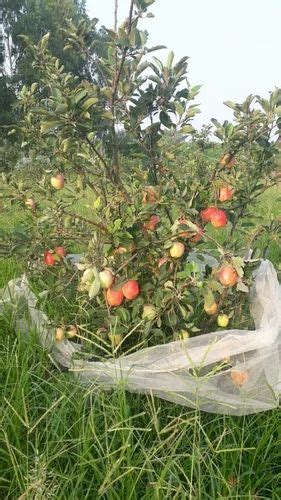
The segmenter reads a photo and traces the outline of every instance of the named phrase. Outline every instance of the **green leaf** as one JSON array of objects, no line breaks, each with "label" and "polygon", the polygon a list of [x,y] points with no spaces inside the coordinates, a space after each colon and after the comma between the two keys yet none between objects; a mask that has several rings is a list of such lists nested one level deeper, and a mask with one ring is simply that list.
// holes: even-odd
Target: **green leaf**
[{"label": "green leaf", "polygon": [[50,90],[52,91],[53,97],[55,97],[55,99],[60,100],[62,99],[62,93],[60,89],[61,88],[54,87]]},{"label": "green leaf", "polygon": [[192,134],[196,131],[195,130],[191,125],[184,125],[180,130],[181,133],[186,134]]},{"label": "green leaf", "polygon": [[210,307],[214,304],[215,300],[214,296],[211,290],[209,289],[208,289],[204,291],[204,301],[207,307]]},{"label": "green leaf", "polygon": [[236,110],[237,106],[234,102],[227,100],[226,102],[225,100],[223,104],[229,107],[234,110]]},{"label": "green leaf", "polygon": [[77,104],[85,97],[88,95],[88,91],[84,89],[85,90],[82,90],[78,92],[77,93],[74,98],[74,103]]},{"label": "green leaf", "polygon": [[50,116],[51,115],[55,116],[54,113],[53,113],[46,109],[42,107],[35,107],[37,108],[32,108],[31,107],[30,112],[35,113],[41,115],[46,115]]},{"label": "green leaf", "polygon": [[112,120],[114,119],[113,114],[109,111],[103,111],[101,115],[104,118]]},{"label": "green leaf", "polygon": [[237,285],[236,289],[238,290],[236,291],[240,291],[245,293],[249,293],[249,289],[243,282],[239,282]]},{"label": "green leaf", "polygon": [[117,219],[116,221],[115,219],[113,230],[113,232],[115,232],[119,230],[122,224],[122,219]]},{"label": "green leaf", "polygon": [[223,287],[218,281],[214,280],[210,280],[208,283],[208,285],[209,289],[213,291],[213,292],[217,292],[221,294],[223,294],[222,293],[224,289]]},{"label": "green leaf", "polygon": [[162,324],[162,321],[160,317],[158,317],[157,320],[156,325],[157,323],[158,328],[160,328]]},{"label": "green leaf", "polygon": [[218,128],[222,127],[221,126],[220,122],[216,119],[215,118],[211,118],[211,122]]},{"label": "green leaf", "polygon": [[175,107],[177,113],[179,113],[177,114],[181,116],[182,115],[184,111],[184,106],[180,103],[182,102],[177,101],[175,103]]},{"label": "green leaf", "polygon": [[190,106],[188,110],[187,109],[187,114],[185,115],[189,118],[190,118],[201,112],[199,108]]},{"label": "green leaf", "polygon": [[91,142],[95,136],[95,132],[89,132],[91,133],[87,134],[87,137]]},{"label": "green leaf", "polygon": [[92,268],[94,275],[95,278],[90,288],[89,293],[89,298],[93,298],[99,293],[100,287],[101,286],[100,283],[99,274],[96,267],[94,267]]},{"label": "green leaf", "polygon": [[97,277],[93,282],[89,290],[88,294],[90,299],[94,298],[99,292],[100,290],[100,281]]},{"label": "green leaf", "polygon": [[55,110],[56,114],[60,114],[59,113],[63,114],[67,112],[68,108],[68,107],[66,103],[62,103],[58,105]]},{"label": "green leaf", "polygon": [[61,147],[64,152],[67,152],[73,144],[73,142],[72,138],[68,138],[64,139],[61,143]]},{"label": "green leaf", "polygon": [[132,28],[130,33],[129,38],[130,45],[135,46],[136,44],[137,29]]},{"label": "green leaf", "polygon": [[83,102],[82,106],[81,106],[83,110],[83,111],[87,111],[90,107],[100,101],[98,100],[100,99],[93,97],[91,98],[90,98]]},{"label": "green leaf", "polygon": [[40,129],[42,134],[46,134],[46,133],[50,132],[50,131],[62,126],[63,124],[63,122],[61,121],[50,121],[46,122],[41,122]]},{"label": "green leaf", "polygon": [[196,95],[202,86],[203,85],[197,85],[193,86],[190,90],[190,92],[193,94],[191,95]]},{"label": "green leaf", "polygon": [[240,277],[242,277],[244,273],[243,268],[245,264],[243,258],[241,257],[233,257],[232,262],[233,266]]},{"label": "green leaf", "polygon": [[154,46],[148,49],[147,52],[147,53],[159,50],[166,49],[166,46],[162,45],[156,45],[158,46]]},{"label": "green leaf", "polygon": [[159,117],[161,122],[165,127],[170,128],[172,124],[172,121],[169,115],[165,111],[161,111]]},{"label": "green leaf", "polygon": [[227,137],[230,137],[232,134],[234,130],[234,128],[233,124],[230,123],[226,125],[225,129],[225,133]]},{"label": "green leaf", "polygon": [[38,83],[37,82],[33,82],[35,83],[32,83],[31,88],[31,92],[32,94],[36,91],[38,87]]},{"label": "green leaf", "polygon": [[190,315],[189,311],[188,311],[180,304],[178,305],[181,312],[181,314],[184,320],[185,319],[189,316],[189,313]]},{"label": "green leaf", "polygon": [[46,47],[47,46],[50,35],[50,32],[49,32],[45,34],[41,39],[39,44],[41,49],[44,50]]},{"label": "green leaf", "polygon": [[172,50],[168,55],[166,66],[167,66],[169,70],[172,68],[172,64],[174,59],[174,53]]},{"label": "green leaf", "polygon": [[100,196],[94,201],[93,205],[95,209],[98,209],[100,207],[101,203],[101,198]]},{"label": "green leaf", "polygon": [[260,98],[259,101],[260,104],[265,112],[268,113],[270,112],[270,105],[269,101],[265,100],[267,99]]}]

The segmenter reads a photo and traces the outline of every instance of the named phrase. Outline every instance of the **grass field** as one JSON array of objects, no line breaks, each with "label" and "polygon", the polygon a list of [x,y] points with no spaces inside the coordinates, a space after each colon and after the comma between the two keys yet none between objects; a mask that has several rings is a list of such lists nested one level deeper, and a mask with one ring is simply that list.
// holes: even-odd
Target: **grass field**
[{"label": "grass field", "polygon": [[[202,413],[147,396],[128,394],[122,387],[108,393],[78,386],[70,374],[59,372],[52,364],[47,354],[37,343],[36,335],[32,334],[27,338],[12,328],[11,318],[4,317],[0,322],[0,499],[124,499],[277,499],[281,498],[280,414],[277,410],[250,416],[236,418]],[[278,214],[277,189],[263,195],[258,209],[265,221]],[[11,259],[0,262],[0,286],[4,286],[10,278],[20,275],[23,265],[20,260]],[[23,214],[14,210],[1,220],[1,227],[6,228],[22,220]],[[279,257],[277,241],[272,241],[269,256],[277,266]]]}]

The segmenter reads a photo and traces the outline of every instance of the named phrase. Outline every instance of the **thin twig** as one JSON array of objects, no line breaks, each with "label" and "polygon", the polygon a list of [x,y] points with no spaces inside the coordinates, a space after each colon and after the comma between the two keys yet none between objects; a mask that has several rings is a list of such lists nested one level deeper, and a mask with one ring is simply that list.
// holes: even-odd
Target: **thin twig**
[{"label": "thin twig", "polygon": [[[128,47],[124,47],[120,65],[119,67],[113,83],[112,94],[112,101],[113,103],[116,94],[120,79],[127,53],[128,49]],[[134,4],[134,0],[131,0],[131,1],[128,20],[127,35],[129,36],[131,31],[132,23],[133,8]]]},{"label": "thin twig", "polygon": [[94,145],[88,138],[87,136],[83,136],[83,137],[96,155],[102,163],[104,166],[109,177],[111,177],[110,167],[109,166],[103,157]]},{"label": "thin twig", "polygon": [[69,215],[75,218],[77,218],[100,229],[103,232],[107,232],[107,230],[106,226],[100,223],[95,222],[78,214],[74,213],[67,212],[64,208],[60,211],[66,215]]},{"label": "thin twig", "polygon": [[139,249],[138,250],[138,251],[128,258],[117,270],[115,274],[117,274],[124,268],[133,260],[137,257],[137,253],[138,253],[146,248],[147,247],[143,247]]},{"label": "thin twig", "polygon": [[117,32],[118,20],[118,0],[115,0],[115,4],[114,17],[114,31]]}]

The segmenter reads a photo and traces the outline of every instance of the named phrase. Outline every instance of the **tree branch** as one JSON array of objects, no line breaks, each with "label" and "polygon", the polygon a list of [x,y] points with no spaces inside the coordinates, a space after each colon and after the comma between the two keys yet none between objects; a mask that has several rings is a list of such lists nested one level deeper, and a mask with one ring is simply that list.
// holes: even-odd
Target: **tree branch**
[{"label": "tree branch", "polygon": [[87,223],[96,227],[101,231],[104,232],[108,232],[106,226],[100,223],[95,222],[76,213],[71,213],[65,210],[66,209],[61,209],[61,212],[66,215],[70,215],[72,217],[77,218]]},{"label": "tree branch", "polygon": [[[112,102],[114,101],[118,86],[123,68],[126,57],[127,51],[128,51],[128,47],[123,48],[123,52],[120,65],[114,79],[113,83],[112,92],[112,96],[111,98]],[[132,25],[132,18],[133,12],[134,0],[131,0],[130,8],[129,12],[127,34],[129,36],[131,31]]]}]

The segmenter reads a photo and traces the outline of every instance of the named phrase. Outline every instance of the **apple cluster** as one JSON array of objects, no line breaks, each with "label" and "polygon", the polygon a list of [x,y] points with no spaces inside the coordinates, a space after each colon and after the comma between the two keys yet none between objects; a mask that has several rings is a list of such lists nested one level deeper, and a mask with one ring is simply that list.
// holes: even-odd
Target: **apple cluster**
[{"label": "apple cluster", "polygon": [[58,246],[52,251],[48,249],[45,250],[44,255],[44,260],[43,258],[44,263],[48,266],[53,266],[58,262],[62,261],[62,260],[67,254],[66,250],[62,246]]},{"label": "apple cluster", "polygon": [[[103,291],[104,303],[108,308],[117,308],[125,303],[135,300],[141,293],[141,288],[138,279],[127,279],[120,273],[115,271],[111,266],[98,270],[95,265],[88,265],[79,264],[79,269],[84,271],[79,284],[79,291],[88,293],[91,300]],[[167,271],[172,273],[178,263],[187,252],[189,247],[208,237],[205,229],[185,216],[181,216],[171,226],[169,239],[170,243],[167,247],[167,253],[158,258],[156,267],[160,270],[164,265],[168,264]],[[213,269],[212,275],[223,287],[228,288],[237,284],[240,277],[231,259],[226,261],[217,269]],[[219,228],[227,225],[227,216],[225,211],[214,206],[210,206],[199,213],[204,225],[209,222],[215,227]],[[230,317],[221,311],[223,305],[214,299],[210,304],[210,299],[203,304],[204,312],[209,316],[216,318],[218,326],[224,328],[228,326]],[[144,321],[155,322],[161,315],[161,310],[152,303],[144,303],[142,317]],[[144,231],[150,235],[161,227],[161,217],[153,213],[142,225]],[[143,204],[155,204],[158,200],[159,192],[154,190],[154,186],[148,186],[143,192]],[[121,257],[129,252],[134,259],[139,250],[135,242],[131,242],[128,249],[119,245],[114,251],[112,255]],[[130,274],[130,256],[127,264],[120,267]],[[186,339],[190,334],[184,329],[182,335],[178,334],[178,338]],[[234,192],[224,185],[225,190],[232,196]],[[112,262],[114,268],[115,261],[113,257]],[[221,187],[220,196],[223,191]],[[184,265],[185,259],[181,261]]]}]

